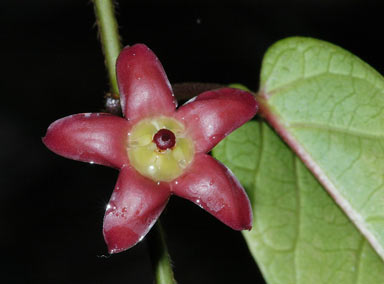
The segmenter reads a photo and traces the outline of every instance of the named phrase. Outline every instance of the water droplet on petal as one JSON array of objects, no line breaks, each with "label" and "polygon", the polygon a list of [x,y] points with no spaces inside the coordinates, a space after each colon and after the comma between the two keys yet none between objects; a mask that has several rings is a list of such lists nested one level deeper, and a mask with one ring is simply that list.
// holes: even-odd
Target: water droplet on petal
[{"label": "water droplet on petal", "polygon": [[112,211],[116,210],[116,206],[114,202],[112,201],[111,201],[107,204],[106,208],[107,214]]}]

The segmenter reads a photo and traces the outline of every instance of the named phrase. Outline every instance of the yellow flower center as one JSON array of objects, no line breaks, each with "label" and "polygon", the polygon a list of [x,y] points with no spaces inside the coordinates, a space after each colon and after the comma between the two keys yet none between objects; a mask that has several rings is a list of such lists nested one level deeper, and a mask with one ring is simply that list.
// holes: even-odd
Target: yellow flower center
[{"label": "yellow flower center", "polygon": [[131,165],[141,174],[155,181],[164,181],[169,182],[181,175],[193,159],[194,153],[194,147],[191,139],[186,136],[184,126],[176,120],[169,117],[161,116],[142,120],[135,125],[129,134],[127,151]]}]

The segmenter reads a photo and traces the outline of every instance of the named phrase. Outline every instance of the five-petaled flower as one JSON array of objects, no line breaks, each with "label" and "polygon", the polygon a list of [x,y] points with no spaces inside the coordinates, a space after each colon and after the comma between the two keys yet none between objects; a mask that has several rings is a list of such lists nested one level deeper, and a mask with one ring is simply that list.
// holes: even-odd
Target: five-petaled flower
[{"label": "five-petaled flower", "polygon": [[139,44],[123,49],[118,58],[116,69],[122,109],[125,118],[103,113],[87,113],[72,115],[58,120],[51,124],[43,141],[50,150],[65,157],[86,162],[101,164],[119,169],[120,173],[114,190],[107,207],[104,219],[103,232],[110,253],[115,253],[130,248],[143,238],[162,212],[170,196],[174,194],[192,201],[235,230],[251,229],[252,215],[249,201],[241,185],[227,168],[206,153],[228,134],[251,118],[256,114],[258,107],[252,94],[238,89],[225,88],[204,92],[176,110],[177,104],[174,98],[171,87],[160,62],[146,45]]}]

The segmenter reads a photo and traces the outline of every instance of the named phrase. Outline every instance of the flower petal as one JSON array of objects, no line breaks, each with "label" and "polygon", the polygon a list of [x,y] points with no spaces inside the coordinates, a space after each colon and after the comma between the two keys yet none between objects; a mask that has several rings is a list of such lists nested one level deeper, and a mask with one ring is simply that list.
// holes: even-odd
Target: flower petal
[{"label": "flower petal", "polygon": [[156,115],[170,115],[175,111],[176,103],[172,91],[171,86],[160,62],[153,52],[146,46],[142,44],[137,44],[130,47],[126,47],[120,54],[117,60],[117,77],[120,94],[123,113],[128,120],[135,122],[139,119]]},{"label": "flower petal", "polygon": [[110,253],[116,253],[127,249],[133,246],[140,241],[147,233],[153,225],[163,210],[169,198],[170,194],[169,185],[166,183],[156,183],[142,176],[131,167],[130,166],[121,168],[118,180],[110,200],[107,206],[107,210],[104,219],[103,233]]},{"label": "flower petal", "polygon": [[42,140],[45,145],[54,152],[68,158],[81,161],[100,164],[117,168],[121,168],[124,164],[128,164],[128,158],[126,150],[127,137],[130,125],[125,119],[108,114],[100,113],[86,113],[82,114],[72,115],[58,120],[51,124],[48,129],[46,135]]},{"label": "flower petal", "polygon": [[185,198],[200,206],[227,225],[236,230],[250,229],[252,225],[252,213],[250,203],[244,190],[240,184],[229,169],[210,156],[201,153],[196,155],[192,165],[184,175],[172,183],[172,190],[175,195]]},{"label": "flower petal", "polygon": [[224,88],[205,92],[191,100],[178,109],[175,117],[184,122],[190,135],[195,142],[195,147],[197,152],[208,152],[228,134],[253,117],[257,113],[258,106],[255,99],[251,93],[242,90],[230,88]]}]

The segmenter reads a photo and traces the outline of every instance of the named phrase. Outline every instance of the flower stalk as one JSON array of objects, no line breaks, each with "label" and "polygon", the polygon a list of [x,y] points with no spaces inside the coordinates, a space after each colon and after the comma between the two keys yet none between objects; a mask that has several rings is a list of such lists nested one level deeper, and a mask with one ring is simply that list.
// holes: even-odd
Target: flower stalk
[{"label": "flower stalk", "polygon": [[[118,30],[118,26],[115,14],[114,4],[112,0],[93,0],[94,9],[102,48],[105,59],[105,63],[108,74],[110,87],[110,91],[114,97],[119,97],[119,92],[116,77],[116,60],[120,52],[122,47]],[[157,284],[171,284],[176,283],[171,266],[171,262],[165,241],[163,230],[159,220],[154,226],[153,234],[151,235],[152,239],[149,242],[149,248],[155,275],[155,280]]]},{"label": "flower stalk", "polygon": [[151,237],[148,241],[148,245],[151,255],[151,260],[155,273],[155,280],[157,284],[176,284],[176,280],[174,278],[169,255],[167,251],[167,247],[162,226],[159,219],[152,231]]}]

